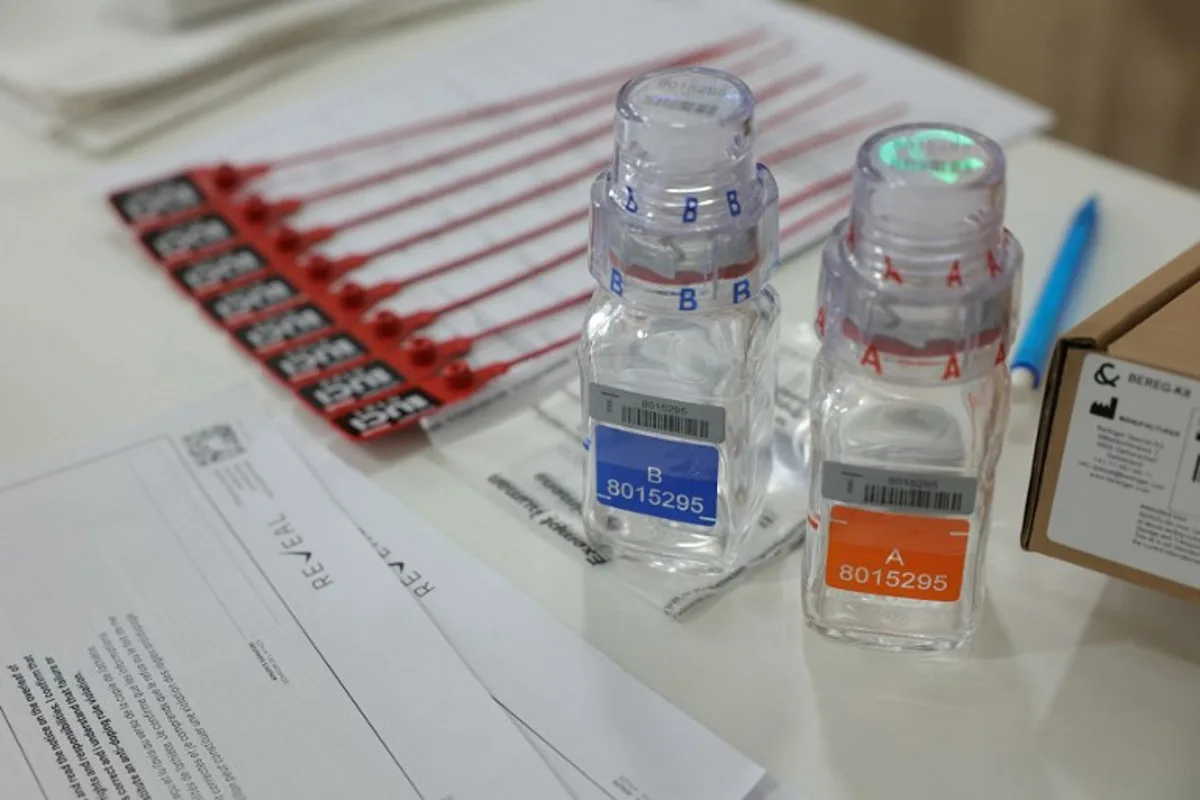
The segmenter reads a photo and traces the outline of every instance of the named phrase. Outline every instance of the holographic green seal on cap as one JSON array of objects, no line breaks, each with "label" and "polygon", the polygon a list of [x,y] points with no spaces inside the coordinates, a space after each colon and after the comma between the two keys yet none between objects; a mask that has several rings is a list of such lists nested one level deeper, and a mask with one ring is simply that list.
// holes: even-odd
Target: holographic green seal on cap
[{"label": "holographic green seal on cap", "polygon": [[948,128],[926,127],[911,129],[902,129],[894,135],[877,143],[873,159],[884,169],[899,172],[924,174],[940,182],[951,185],[967,181],[985,172],[989,165],[988,152],[974,137],[962,131]]},{"label": "holographic green seal on cap", "polygon": [[1002,233],[1005,161],[1001,147],[982,133],[944,123],[908,123],[878,131],[863,144],[856,160],[852,218],[855,233],[885,249],[919,238],[981,236],[993,247]]}]

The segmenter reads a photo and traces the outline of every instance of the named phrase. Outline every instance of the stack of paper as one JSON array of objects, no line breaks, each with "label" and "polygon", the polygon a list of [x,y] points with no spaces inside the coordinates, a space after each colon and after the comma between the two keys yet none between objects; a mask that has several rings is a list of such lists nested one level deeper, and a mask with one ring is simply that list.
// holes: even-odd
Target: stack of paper
[{"label": "stack of paper", "polygon": [[440,800],[787,800],[791,795],[751,762],[632,678],[303,433],[296,424],[271,425],[244,393],[235,393],[0,476],[0,528],[6,532],[0,579],[0,779],[6,797],[254,798],[258,800]]},{"label": "stack of paper", "polygon": [[0,115],[39,134],[88,151],[103,152],[122,145],[297,68],[345,37],[461,0],[291,0],[253,5],[247,10],[181,30],[153,30],[115,13],[108,0],[38,0],[0,4]]}]

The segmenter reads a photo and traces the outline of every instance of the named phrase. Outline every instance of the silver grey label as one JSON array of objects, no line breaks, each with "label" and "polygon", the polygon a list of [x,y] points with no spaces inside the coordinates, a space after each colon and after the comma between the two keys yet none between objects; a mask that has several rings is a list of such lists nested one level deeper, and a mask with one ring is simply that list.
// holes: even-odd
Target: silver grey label
[{"label": "silver grey label", "polygon": [[924,514],[969,515],[974,512],[978,481],[974,478],[933,473],[922,473],[874,468],[827,461],[822,471],[822,496],[829,501],[884,508],[897,511],[910,511]]},{"label": "silver grey label", "polygon": [[718,406],[700,404],[647,395],[592,383],[588,388],[589,415],[596,421],[640,429],[645,431],[718,444],[723,443],[725,436],[725,410]]}]

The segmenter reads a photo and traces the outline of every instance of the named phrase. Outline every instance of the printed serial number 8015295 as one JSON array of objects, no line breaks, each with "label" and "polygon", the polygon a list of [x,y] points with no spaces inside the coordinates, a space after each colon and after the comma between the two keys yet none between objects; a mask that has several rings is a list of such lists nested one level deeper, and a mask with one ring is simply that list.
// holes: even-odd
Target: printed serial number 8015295
[{"label": "printed serial number 8015295", "polygon": [[609,479],[606,484],[606,492],[611,497],[621,497],[627,500],[636,499],[640,501],[657,507],[670,508],[680,511],[689,511],[696,514],[704,514],[704,502],[703,498],[655,488],[650,489],[614,479]]},{"label": "printed serial number 8015295", "polygon": [[892,588],[931,590],[935,592],[945,592],[948,588],[947,576],[891,569],[887,570],[877,569],[871,570],[866,567],[844,564],[840,566],[839,577],[842,581]]}]

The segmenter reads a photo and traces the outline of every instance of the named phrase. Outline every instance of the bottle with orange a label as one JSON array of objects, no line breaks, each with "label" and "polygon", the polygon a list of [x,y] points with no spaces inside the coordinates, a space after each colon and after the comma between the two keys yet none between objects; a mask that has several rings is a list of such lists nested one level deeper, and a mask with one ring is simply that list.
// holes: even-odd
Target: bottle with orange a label
[{"label": "bottle with orange a label", "polygon": [[994,476],[1008,414],[1010,380],[1005,356],[1014,336],[1023,256],[1019,243],[1003,225],[1005,160],[999,145],[974,131],[947,125],[910,124],[879,132],[864,144],[857,157],[853,205],[849,217],[836,226],[824,250],[816,322],[822,340],[811,389],[813,475],[804,563],[804,604],[807,621],[822,633],[868,645],[903,650],[951,650],[968,643],[976,627],[983,598],[983,561],[989,528]]}]

